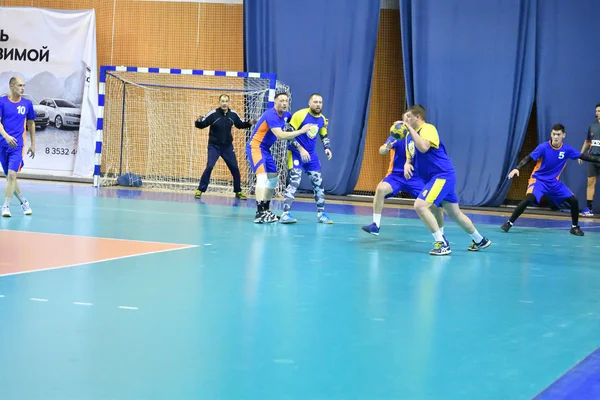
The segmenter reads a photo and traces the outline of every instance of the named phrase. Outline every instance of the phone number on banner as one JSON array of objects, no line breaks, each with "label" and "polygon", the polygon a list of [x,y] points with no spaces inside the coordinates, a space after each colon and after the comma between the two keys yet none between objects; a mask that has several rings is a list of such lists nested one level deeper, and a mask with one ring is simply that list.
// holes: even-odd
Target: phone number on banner
[{"label": "phone number on banner", "polygon": [[45,150],[45,154],[52,155],[62,156],[75,155],[77,151],[75,150],[77,149],[70,149],[66,147],[46,147]]}]

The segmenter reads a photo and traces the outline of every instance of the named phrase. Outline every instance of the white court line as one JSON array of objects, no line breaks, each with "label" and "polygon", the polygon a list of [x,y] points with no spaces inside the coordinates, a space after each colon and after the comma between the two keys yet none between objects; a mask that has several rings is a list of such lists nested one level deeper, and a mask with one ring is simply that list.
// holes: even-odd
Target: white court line
[{"label": "white court line", "polygon": [[0,298],[4,298],[5,296],[4,295],[0,295]]},{"label": "white court line", "polygon": [[[195,216],[211,218],[226,219],[239,219],[240,215],[231,216],[227,216],[211,214],[200,214],[193,212],[189,213],[185,212],[164,212],[148,210],[144,210],[121,208],[99,207],[92,207],[96,210],[116,212],[136,213],[157,215],[180,216],[184,217],[189,216]],[[386,223],[385,226],[421,226],[417,224],[406,224]],[[334,225],[360,225],[360,223],[354,222],[345,222],[335,222]],[[52,207],[77,208],[78,206],[59,204],[51,204]],[[458,225],[454,226],[450,225],[445,227],[445,228],[460,228]],[[101,239],[111,239],[113,238],[107,238],[97,237]],[[115,240],[130,240],[128,239],[113,239]],[[153,244],[158,242],[149,242]],[[390,218],[398,218],[396,217],[387,217]],[[79,235],[71,235],[75,237]],[[24,232],[31,232],[29,231],[21,231]],[[183,204],[189,204],[188,202]],[[415,221],[419,221],[416,218]],[[173,242],[168,244],[174,244]],[[139,240],[141,242],[145,242],[140,240]]]},{"label": "white court line", "polygon": [[138,310],[138,307],[124,306],[118,306],[119,309],[134,310]]},{"label": "white court line", "polygon": [[160,244],[171,245],[186,246],[197,247],[197,245],[193,245],[178,243],[161,242],[157,241],[151,241],[132,239],[128,239],[105,237],[90,236],[73,234],[55,233],[43,232],[20,230],[14,230],[12,229],[8,230],[4,229],[0,229],[0,231],[9,232],[15,232],[35,234],[45,235],[60,236],[78,237],[82,238],[99,239],[119,241],[137,242],[142,243]]},{"label": "white court line", "polygon": [[11,273],[4,274],[0,274],[0,278],[7,276],[20,275],[24,274],[35,273],[53,270],[69,268],[91,264],[95,264],[102,263],[109,261],[119,260],[124,259],[152,254],[156,254],[173,251],[182,250],[190,248],[199,247],[196,245],[187,245],[185,247],[155,251],[150,251],[143,253],[109,258],[95,261],[91,261],[73,264],[42,269],[31,271],[23,271]]},{"label": "white court line", "polygon": [[44,302],[48,302],[48,299],[36,298],[30,298],[31,301]]},{"label": "white court line", "polygon": [[74,305],[89,306],[93,306],[93,303],[77,302],[73,302]]}]

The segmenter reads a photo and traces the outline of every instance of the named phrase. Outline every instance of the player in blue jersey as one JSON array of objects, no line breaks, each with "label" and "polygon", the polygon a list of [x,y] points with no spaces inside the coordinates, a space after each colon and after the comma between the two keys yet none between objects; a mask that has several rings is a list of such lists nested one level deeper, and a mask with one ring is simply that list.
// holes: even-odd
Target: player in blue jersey
[{"label": "player in blue jersey", "polygon": [[24,164],[24,150],[26,146],[26,128],[28,128],[31,136],[31,143],[27,153],[32,159],[35,155],[35,123],[36,115],[31,101],[23,97],[25,85],[23,79],[13,76],[9,81],[10,91],[8,95],[0,98],[0,136],[0,163],[7,178],[7,184],[5,192],[5,199],[1,212],[3,217],[11,217],[10,206],[11,199],[14,193],[20,202],[22,210],[25,215],[31,215],[32,211],[28,201],[22,195],[17,180],[17,176]]},{"label": "player in blue jersey", "polygon": [[508,232],[519,216],[523,213],[527,206],[535,201],[539,203],[544,195],[557,204],[561,203],[566,200],[570,206],[571,210],[572,223],[570,233],[577,236],[583,236],[584,234],[578,225],[579,211],[579,204],[577,199],[571,191],[559,178],[569,159],[579,159],[596,163],[600,163],[600,156],[581,153],[562,141],[566,135],[565,128],[562,124],[556,124],[552,127],[551,140],[540,144],[509,173],[508,178],[511,179],[515,176],[519,176],[519,169],[526,165],[532,160],[537,162],[529,180],[525,199],[520,202],[507,222],[502,225],[501,230]]},{"label": "player in blue jersey", "polygon": [[434,125],[425,122],[426,110],[422,105],[412,105],[404,115],[404,120],[395,123],[404,123],[408,130],[417,150],[414,158],[407,159],[404,169],[405,178],[411,178],[415,170],[425,183],[423,189],[414,203],[414,208],[425,225],[431,232],[435,240],[434,247],[429,253],[433,255],[446,255],[451,253],[450,246],[442,233],[434,215],[430,209],[432,205],[441,206],[449,217],[455,221],[473,239],[468,251],[476,251],[486,248],[491,245],[491,241],[480,234],[471,221],[460,209],[458,203],[458,198],[455,192],[456,176],[453,165],[449,157]]},{"label": "player in blue jersey", "polygon": [[[385,199],[394,196],[401,191],[405,192],[414,198],[417,198],[423,189],[424,185],[423,181],[417,174],[408,179],[404,178],[404,164],[406,163],[407,157],[414,158],[415,152],[414,142],[408,137],[401,140],[395,140],[391,135],[379,149],[379,154],[384,155],[390,152],[390,161],[387,174],[377,186],[373,202],[373,223],[362,227],[363,231],[378,236],[380,231],[381,216]],[[432,210],[443,236],[444,223],[443,210],[435,205]]]},{"label": "player in blue jersey", "polygon": [[251,167],[256,175],[255,195],[257,204],[257,211],[254,219],[254,223],[266,223],[277,222],[279,218],[270,211],[270,202],[278,181],[278,177],[275,162],[271,154],[270,149],[277,139],[289,140],[309,131],[315,125],[306,123],[300,130],[290,132],[284,131],[285,126],[291,115],[288,111],[289,99],[287,93],[278,93],[275,97],[275,106],[264,112],[256,124],[246,146],[246,152]]},{"label": "player in blue jersey", "polygon": [[316,125],[306,133],[298,136],[288,144],[287,158],[288,164],[288,174],[289,182],[284,193],[284,203],[283,212],[280,219],[280,223],[289,224],[297,222],[290,212],[296,193],[301,181],[302,173],[306,172],[312,183],[317,209],[317,222],[327,224],[334,223],[324,211],[325,197],[322,183],[321,166],[316,150],[316,137],[319,135],[329,161],[332,157],[327,129],[328,120],[321,114],[323,100],[321,95],[317,93],[312,93],[308,102],[309,108],[302,109],[293,114],[290,122],[291,128],[298,129],[309,123]]}]

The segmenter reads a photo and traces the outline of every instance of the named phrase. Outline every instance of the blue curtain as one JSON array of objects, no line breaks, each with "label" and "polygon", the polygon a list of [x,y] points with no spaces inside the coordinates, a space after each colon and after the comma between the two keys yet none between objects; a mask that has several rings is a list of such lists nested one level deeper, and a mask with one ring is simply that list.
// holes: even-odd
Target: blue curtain
[{"label": "blue curtain", "polygon": [[523,142],[535,95],[535,52],[537,0],[524,1],[520,0],[400,0],[401,26],[407,95],[408,104],[418,103],[426,107],[428,121],[436,125],[458,174],[456,190],[462,205],[500,205],[504,200],[511,184],[505,177],[517,161],[518,153]]},{"label": "blue curtain", "polygon": [[[600,52],[596,43],[600,35],[600,14],[597,0],[582,0],[575,2],[566,2],[562,0],[544,0],[539,2],[537,61],[537,92],[536,97],[538,120],[538,136],[540,141],[549,140],[552,124],[559,123],[565,124],[567,135],[565,142],[579,150],[585,140],[589,124],[595,120],[595,105],[600,103]],[[586,190],[586,162],[581,167],[574,161],[569,161],[560,179],[567,184],[580,201],[580,206],[585,208]],[[596,190],[596,205],[600,204],[600,190]]]},{"label": "blue curtain", "polygon": [[[331,162],[327,161],[321,146],[317,146],[323,169],[324,188],[330,194],[343,195],[352,192],[359,176],[368,116],[371,85],[379,20],[379,1],[368,1],[352,2],[351,7],[346,0],[303,0],[255,0],[244,2],[245,52],[246,71],[276,73],[279,80],[290,86],[292,93],[292,112],[308,106],[308,96],[314,92],[322,93],[324,102],[323,113],[330,121],[329,127],[333,156]],[[300,189],[310,189],[311,185],[308,179],[303,179]]]}]

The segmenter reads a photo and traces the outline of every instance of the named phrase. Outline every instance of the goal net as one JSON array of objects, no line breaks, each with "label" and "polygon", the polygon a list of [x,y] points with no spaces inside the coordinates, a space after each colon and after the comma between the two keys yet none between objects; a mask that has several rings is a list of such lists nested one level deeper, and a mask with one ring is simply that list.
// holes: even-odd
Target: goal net
[{"label": "goal net", "polygon": [[[99,107],[99,133],[101,144],[101,161],[97,160],[95,186],[116,185],[119,176],[130,172],[140,176],[145,187],[170,190],[195,190],[207,163],[207,150],[209,127],[201,130],[194,127],[195,120],[218,107],[220,94],[230,95],[230,108],[238,113],[243,120],[258,119],[273,103],[275,93],[286,92],[291,97],[290,87],[275,80],[275,75],[214,71],[145,69],[128,67],[103,67],[104,83],[101,76]],[[234,146],[242,181],[242,191],[246,194],[252,194],[256,178],[247,160],[245,147],[253,128],[239,130],[233,126],[232,133]],[[212,172],[207,192],[233,193],[233,182],[231,174],[223,160],[219,159]],[[287,170],[286,165],[286,142],[278,140],[271,149],[280,177],[274,196],[281,197],[285,188]]]}]

